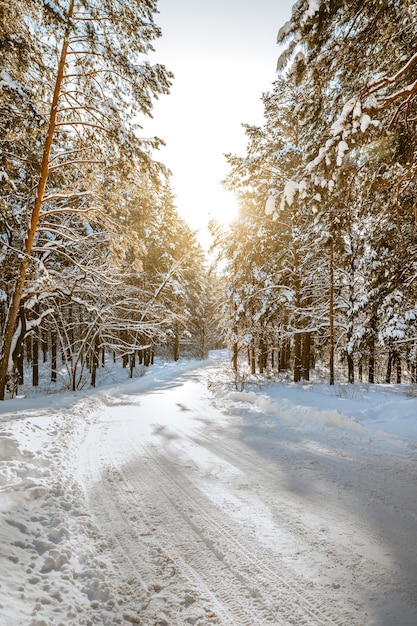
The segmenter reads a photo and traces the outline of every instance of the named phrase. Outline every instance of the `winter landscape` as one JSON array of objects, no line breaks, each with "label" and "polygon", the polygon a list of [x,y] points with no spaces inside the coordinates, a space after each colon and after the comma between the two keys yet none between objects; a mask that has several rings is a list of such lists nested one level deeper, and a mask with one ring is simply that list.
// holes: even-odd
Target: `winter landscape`
[{"label": "winter landscape", "polygon": [[0,0],[0,626],[417,626],[417,17],[415,0],[209,0]]},{"label": "winter landscape", "polygon": [[247,380],[242,392],[235,389],[228,351],[212,352],[208,360],[159,363],[131,380],[114,380],[114,374],[102,372],[103,384],[94,393],[90,391],[16,398],[1,403],[0,429],[0,621],[3,626],[32,626],[138,624],[145,626],[227,625],[232,626],[325,626],[414,626],[417,622],[417,398],[412,390],[400,386],[338,385]]}]

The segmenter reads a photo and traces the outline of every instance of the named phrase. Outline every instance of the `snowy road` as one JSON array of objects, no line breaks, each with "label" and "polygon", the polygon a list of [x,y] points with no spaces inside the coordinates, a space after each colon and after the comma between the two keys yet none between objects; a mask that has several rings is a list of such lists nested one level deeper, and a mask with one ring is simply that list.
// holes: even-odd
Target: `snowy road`
[{"label": "snowy road", "polygon": [[[110,626],[118,624],[153,626],[417,626],[417,429],[413,416],[417,414],[417,400],[390,391],[356,388],[351,399],[326,387],[274,384],[235,393],[221,363],[215,361],[154,367],[145,377],[109,386],[73,400],[74,396],[5,402],[0,424],[0,625],[4,626]],[[407,437],[388,434],[401,426]]]},{"label": "snowy road", "polygon": [[417,615],[412,605],[416,592],[416,516],[415,483],[405,459],[386,455],[386,448],[370,452],[369,438],[361,433],[348,441],[336,430],[320,441],[311,433],[279,422],[274,424],[235,401],[228,414],[217,409],[207,389],[207,379],[214,373],[203,369],[177,379],[148,394],[113,398],[89,433],[80,453],[80,474],[97,526],[112,549],[113,563],[125,593],[124,619],[138,624],[175,626],[220,624],[234,626],[338,625],[416,626]]}]

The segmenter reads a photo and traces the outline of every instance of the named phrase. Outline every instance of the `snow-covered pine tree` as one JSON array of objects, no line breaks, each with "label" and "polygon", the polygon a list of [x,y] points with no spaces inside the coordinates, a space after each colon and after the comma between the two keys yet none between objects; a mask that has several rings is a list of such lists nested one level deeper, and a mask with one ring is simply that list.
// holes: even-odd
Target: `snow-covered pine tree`
[{"label": "snow-covered pine tree", "polygon": [[[242,204],[242,210],[238,219],[246,222],[250,234],[250,246],[259,253],[256,268],[255,292],[258,304],[245,308],[245,318],[252,318],[251,307],[259,323],[262,319],[265,324],[262,333],[268,335],[271,357],[278,349],[280,356],[280,368],[289,368],[288,351],[289,341],[293,344],[295,380],[308,379],[311,357],[312,320],[309,313],[313,287],[311,280],[312,272],[312,247],[308,245],[302,226],[306,219],[303,207],[299,202],[299,185],[304,159],[304,130],[298,123],[298,110],[303,94],[296,86],[288,81],[279,79],[274,83],[272,92],[263,95],[265,118],[265,124],[261,128],[246,126],[248,138],[246,157],[228,156],[231,171],[225,183],[237,192]],[[231,279],[234,284],[247,265],[239,263],[234,271],[236,275]],[[262,274],[262,285],[257,284]],[[239,239],[249,238],[247,234]]]},{"label": "snow-covered pine tree", "polygon": [[[384,306],[406,283],[411,294],[416,273],[415,237],[410,226],[415,221],[416,173],[416,83],[412,73],[417,61],[414,54],[417,30],[414,2],[389,0],[362,2],[355,0],[341,0],[337,2],[300,0],[294,7],[291,21],[279,30],[278,41],[287,45],[278,62],[279,69],[300,86],[308,87],[311,96],[299,110],[304,124],[316,139],[309,153],[310,162],[303,180],[304,191],[303,200],[309,204],[316,194],[329,199],[319,205],[318,218],[320,229],[326,233],[336,217],[338,236],[345,221],[344,213],[356,205],[357,234],[368,232],[369,238],[364,247],[360,267],[362,286],[367,285],[371,292],[358,295],[358,303],[349,309],[358,317],[356,332],[351,325],[347,336],[347,354],[354,345],[359,346],[358,359],[368,358],[369,380],[375,380],[375,350],[385,333],[382,323]],[[414,325],[410,322],[408,331],[396,329],[396,340],[407,341]],[[351,193],[352,167],[357,169],[356,198]],[[347,233],[340,239],[342,267]],[[412,323],[415,306],[407,309],[406,318]]]},{"label": "snow-covered pine tree", "polygon": [[[138,133],[137,114],[150,114],[153,98],[168,91],[171,77],[162,65],[151,66],[145,57],[152,48],[152,42],[160,33],[153,20],[156,4],[155,0],[111,0],[107,2],[72,0],[19,2],[19,27],[13,35],[13,15],[17,16],[17,4],[13,1],[10,16],[3,10],[1,14],[3,36],[8,45],[1,48],[6,63],[0,83],[3,128],[12,129],[17,126],[22,130],[11,151],[11,134],[6,132],[2,147],[3,180],[8,184],[1,201],[7,204],[9,214],[18,215],[20,234],[11,247],[6,236],[10,229],[10,219],[5,220],[5,248],[12,251],[14,263],[11,267],[12,289],[7,293],[6,315],[0,358],[0,399],[3,399],[14,341],[16,324],[28,277],[35,278],[37,262],[34,256],[42,224],[69,212],[78,223],[87,217],[95,223],[106,220],[116,207],[119,214],[124,204],[121,182],[128,177],[146,171],[152,176],[158,176],[158,169],[150,157],[149,147],[157,145],[159,140],[147,141],[141,140]],[[33,109],[31,116],[37,120],[33,131],[26,112]],[[36,59],[36,63],[19,63],[19,58]],[[34,154],[34,165],[27,157]]]}]

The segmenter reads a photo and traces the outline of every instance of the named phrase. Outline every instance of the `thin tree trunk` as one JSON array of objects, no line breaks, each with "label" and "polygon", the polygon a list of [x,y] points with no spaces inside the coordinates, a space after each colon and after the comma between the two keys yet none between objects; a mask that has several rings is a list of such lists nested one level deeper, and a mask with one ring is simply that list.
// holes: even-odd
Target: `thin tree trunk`
[{"label": "thin tree trunk", "polygon": [[21,327],[20,334],[15,347],[13,358],[16,364],[17,373],[18,377],[18,384],[23,386],[24,382],[24,351],[26,328],[26,320],[25,311],[23,306],[21,305],[19,315]]},{"label": "thin tree trunk", "polygon": [[56,382],[57,380],[57,336],[56,332],[52,332],[51,335],[51,382]]},{"label": "thin tree trunk", "polygon": [[334,374],[334,305],[334,252],[333,239],[331,239],[330,244],[329,273],[330,288],[329,299],[329,338],[330,342],[329,357],[329,384],[333,386],[335,381]]},{"label": "thin tree trunk", "polygon": [[306,381],[310,381],[309,371],[310,373],[310,366],[311,344],[311,332],[303,332],[302,345],[301,368],[301,378]]},{"label": "thin tree trunk", "polygon": [[402,382],[402,364],[401,355],[397,352],[396,359],[396,380],[397,384],[401,384]]},{"label": "thin tree trunk", "polygon": [[36,195],[31,216],[30,226],[27,233],[23,258],[20,264],[8,314],[0,357],[0,400],[4,400],[8,371],[10,353],[16,324],[35,238],[39,222],[41,209],[44,197],[49,174],[49,162],[57,119],[58,108],[64,74],[70,34],[72,27],[72,21],[75,0],[70,0],[67,25],[64,35],[51,106],[48,129],[43,152],[39,181],[37,187]]},{"label": "thin tree trunk", "polygon": [[41,342],[43,358],[43,363],[47,363],[48,349],[48,340],[47,333],[45,328],[42,328],[41,333]]},{"label": "thin tree trunk", "polygon": [[375,380],[375,357],[374,344],[372,343],[370,347],[369,361],[368,366],[368,383],[373,384],[374,384]]},{"label": "thin tree trunk", "polygon": [[232,359],[233,369],[236,373],[238,369],[238,345],[236,341],[233,344],[233,355]]},{"label": "thin tree trunk", "polygon": [[136,356],[134,351],[130,356],[129,374],[129,378],[133,378],[133,373],[136,363]]},{"label": "thin tree trunk", "polygon": [[406,360],[408,369],[410,376],[410,380],[411,384],[415,384],[416,382],[416,371],[415,364],[412,359],[411,353],[411,349],[409,348],[408,348],[406,356]]},{"label": "thin tree trunk", "polygon": [[35,387],[39,385],[39,340],[38,329],[36,329],[33,336],[32,345],[32,385]]},{"label": "thin tree trunk", "polygon": [[176,322],[175,327],[174,347],[174,361],[178,361],[179,359],[179,324],[180,323]]},{"label": "thin tree trunk", "polygon": [[352,356],[349,352],[347,355],[348,373],[348,383],[350,384],[354,384],[354,361]]},{"label": "thin tree trunk", "polygon": [[390,384],[391,382],[392,369],[393,359],[393,352],[390,350],[388,354],[387,365],[385,381],[386,384]]},{"label": "thin tree trunk", "polygon": [[260,374],[263,374],[264,370],[265,358],[265,350],[264,343],[262,339],[260,339],[259,344],[258,368]]},{"label": "thin tree trunk", "polygon": [[294,382],[299,382],[301,378],[301,333],[296,333],[294,337],[294,359],[293,378]]},{"label": "thin tree trunk", "polygon": [[251,373],[253,376],[256,372],[255,350],[254,342],[252,339],[252,341],[250,351],[250,361]]},{"label": "thin tree trunk", "polygon": [[91,386],[94,387],[96,386],[96,375],[99,362],[99,352],[98,339],[97,335],[94,339],[94,340],[92,348],[91,365]]},{"label": "thin tree trunk", "polygon": [[375,381],[375,343],[376,321],[375,314],[371,320],[371,333],[369,343],[369,352],[368,375],[368,382],[373,385]]},{"label": "thin tree trunk", "polygon": [[290,365],[291,351],[291,347],[290,342],[287,338],[281,342],[279,361],[279,371],[284,371],[289,369]]}]

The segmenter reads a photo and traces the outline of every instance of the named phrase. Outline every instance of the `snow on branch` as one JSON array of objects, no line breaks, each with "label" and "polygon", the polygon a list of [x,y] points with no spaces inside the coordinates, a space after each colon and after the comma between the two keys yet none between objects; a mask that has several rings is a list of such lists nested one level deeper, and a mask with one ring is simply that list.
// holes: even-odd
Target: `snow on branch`
[{"label": "snow on branch", "polygon": [[295,195],[301,189],[298,183],[292,180],[287,180],[285,184],[283,194],[281,200],[281,209],[283,209],[286,204],[291,207],[294,201]]},{"label": "snow on branch", "polygon": [[277,44],[282,43],[282,42],[288,34],[292,31],[293,27],[293,23],[291,21],[287,21],[279,30],[277,36]]},{"label": "snow on branch", "polygon": [[282,193],[279,208],[277,206],[277,199],[280,193],[277,189],[273,188],[269,190],[269,194],[266,202],[265,209],[266,215],[271,215],[274,220],[278,218],[278,212],[284,210],[286,205],[291,207],[294,202],[296,193],[300,193],[301,185],[293,180],[290,179],[285,182],[284,189]]},{"label": "snow on branch", "polygon": [[0,90],[7,88],[8,89],[17,92],[23,99],[25,96],[24,89],[20,83],[13,80],[8,72],[3,69],[0,73]]},{"label": "snow on branch", "polygon": [[334,161],[337,168],[342,165],[343,158],[350,149],[349,142],[352,136],[359,132],[364,133],[372,126],[376,128],[380,124],[379,120],[373,119],[369,113],[378,108],[378,104],[376,100],[373,96],[368,96],[363,102],[357,95],[346,102],[339,116],[330,128],[330,137],[323,146],[321,146],[316,157],[311,162],[307,164],[307,172],[312,173],[316,170],[318,166],[324,162],[326,166],[330,166]]},{"label": "snow on branch", "polygon": [[349,151],[349,142],[352,136],[359,132],[363,134],[371,127],[376,127],[380,126],[380,121],[373,118],[373,112],[387,107],[391,104],[402,99],[390,122],[390,127],[394,124],[400,114],[417,96],[417,79],[391,94],[383,93],[386,88],[397,83],[412,69],[417,65],[417,53],[414,53],[395,75],[387,76],[370,83],[357,94],[346,102],[339,116],[330,128],[330,136],[325,145],[321,147],[315,159],[308,164],[307,169],[311,174],[323,161],[329,167],[335,158],[337,168],[341,166],[344,155]]},{"label": "snow on branch", "polygon": [[309,19],[313,18],[320,8],[320,0],[308,0],[308,5],[300,21],[301,25],[304,26]]}]

